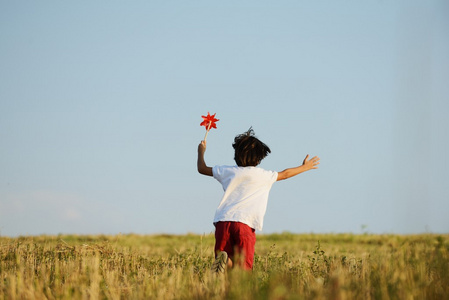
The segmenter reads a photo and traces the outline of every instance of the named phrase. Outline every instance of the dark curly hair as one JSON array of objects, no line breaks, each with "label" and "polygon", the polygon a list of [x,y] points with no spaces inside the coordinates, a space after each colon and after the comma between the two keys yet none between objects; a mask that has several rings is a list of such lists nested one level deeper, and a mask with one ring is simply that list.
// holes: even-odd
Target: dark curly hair
[{"label": "dark curly hair", "polygon": [[259,165],[263,158],[265,158],[271,151],[269,147],[258,139],[255,136],[254,130],[250,126],[249,130],[243,133],[236,136],[232,145],[235,150],[234,160],[238,166],[244,167],[251,166],[255,166]]}]

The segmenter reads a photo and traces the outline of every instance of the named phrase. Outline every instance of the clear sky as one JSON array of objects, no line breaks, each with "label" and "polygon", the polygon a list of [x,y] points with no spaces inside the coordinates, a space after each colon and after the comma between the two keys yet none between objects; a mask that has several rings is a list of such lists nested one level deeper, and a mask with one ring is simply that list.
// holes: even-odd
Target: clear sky
[{"label": "clear sky", "polygon": [[311,232],[394,233],[449,232],[449,1],[439,1],[169,1],[0,1],[0,236],[70,233],[86,234],[151,233],[209,233],[213,231],[212,219],[222,194],[221,185],[212,178],[199,175],[196,170],[197,147],[205,133],[201,117],[209,111],[221,119],[208,136],[207,165],[233,164],[232,142],[235,135],[253,126],[257,136],[271,147],[272,153],[260,164],[263,168],[278,171],[301,164],[306,154],[317,155],[321,158],[320,168],[272,185],[263,232]]}]

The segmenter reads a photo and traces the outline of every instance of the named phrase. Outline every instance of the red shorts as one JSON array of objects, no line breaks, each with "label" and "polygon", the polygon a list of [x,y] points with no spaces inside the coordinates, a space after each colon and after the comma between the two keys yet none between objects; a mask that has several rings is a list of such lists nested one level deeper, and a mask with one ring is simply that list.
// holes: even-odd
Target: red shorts
[{"label": "red shorts", "polygon": [[[215,253],[221,251],[225,251],[234,263],[238,263],[242,267],[246,269],[252,269],[253,265],[256,239],[255,230],[247,225],[239,222],[221,221],[214,224],[216,228],[215,235]],[[237,257],[238,261],[233,260]]]}]

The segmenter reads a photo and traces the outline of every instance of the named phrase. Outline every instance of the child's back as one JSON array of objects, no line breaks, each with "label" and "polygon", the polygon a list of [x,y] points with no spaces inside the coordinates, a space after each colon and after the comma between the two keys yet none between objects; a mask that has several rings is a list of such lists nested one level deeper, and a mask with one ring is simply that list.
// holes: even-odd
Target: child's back
[{"label": "child's back", "polygon": [[214,223],[225,220],[230,221],[242,222],[255,229],[262,230],[263,220],[266,210],[269,192],[273,183],[277,180],[278,173],[273,171],[267,171],[261,168],[255,167],[223,166],[215,166],[213,169],[213,176],[222,184],[224,191],[223,197],[216,211],[214,219]]}]

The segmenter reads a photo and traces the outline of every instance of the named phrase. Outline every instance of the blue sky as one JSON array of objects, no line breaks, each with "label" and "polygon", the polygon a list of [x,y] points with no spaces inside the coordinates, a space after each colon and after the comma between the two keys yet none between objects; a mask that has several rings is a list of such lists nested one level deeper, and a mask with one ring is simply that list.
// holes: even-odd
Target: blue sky
[{"label": "blue sky", "polygon": [[231,144],[235,135],[253,126],[257,136],[271,147],[272,153],[262,162],[261,167],[278,171],[301,164],[306,154],[321,156],[321,168],[273,185],[262,232],[349,232],[394,233],[449,232],[449,165],[447,156],[449,152],[449,84],[449,5],[447,1],[180,1],[38,1],[0,1],[0,235],[7,236],[68,233],[91,234],[140,233],[208,233],[213,231],[213,216],[222,194],[221,185],[213,179],[199,175],[196,170],[197,145],[204,136],[201,116],[209,111],[219,118],[218,129],[209,132],[206,162],[210,165],[234,163]]}]

